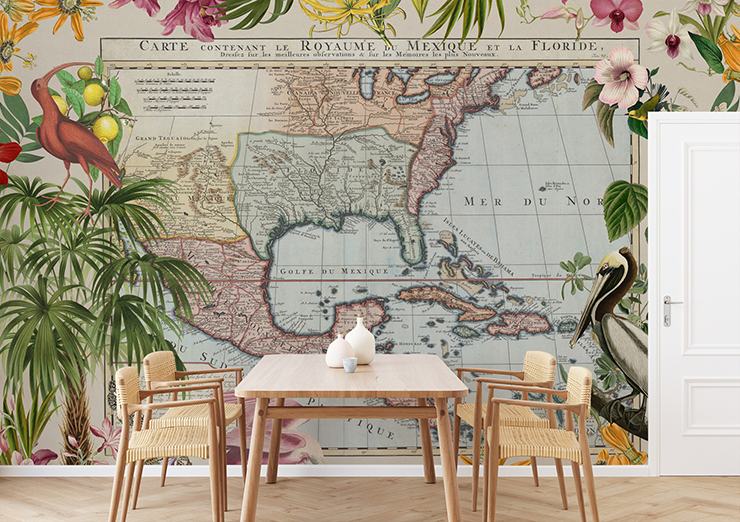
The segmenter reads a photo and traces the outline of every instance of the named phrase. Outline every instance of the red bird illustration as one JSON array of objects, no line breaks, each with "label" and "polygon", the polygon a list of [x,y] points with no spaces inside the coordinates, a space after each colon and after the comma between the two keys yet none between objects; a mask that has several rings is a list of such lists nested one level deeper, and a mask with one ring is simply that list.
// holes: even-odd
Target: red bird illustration
[{"label": "red bird illustration", "polygon": [[[57,72],[68,67],[86,65],[96,67],[92,63],[74,62],[60,65],[51,70],[41,78],[35,80],[31,86],[31,93],[41,106],[43,114],[43,121],[36,131],[37,140],[42,147],[53,156],[63,161],[67,174],[59,194],[50,201],[52,206],[56,203],[70,177],[70,164],[79,163],[88,177],[91,191],[93,181],[89,172],[89,165],[95,166],[118,188],[122,187],[120,179],[121,172],[107,148],[88,128],[64,116],[59,110],[48,90],[49,81]],[[88,208],[85,213],[89,213],[89,201]]]}]

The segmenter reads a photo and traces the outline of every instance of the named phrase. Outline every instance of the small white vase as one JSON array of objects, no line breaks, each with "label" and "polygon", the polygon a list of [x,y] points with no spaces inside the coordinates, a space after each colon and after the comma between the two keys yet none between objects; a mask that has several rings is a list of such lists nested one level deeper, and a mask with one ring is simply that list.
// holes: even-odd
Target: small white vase
[{"label": "small white vase", "polygon": [[343,368],[343,358],[355,357],[353,346],[342,337],[342,333],[338,333],[337,337],[329,346],[326,353],[326,363],[329,367],[336,368]]},{"label": "small white vase", "polygon": [[362,316],[357,316],[357,325],[350,332],[346,334],[345,338],[352,346],[358,360],[357,364],[360,365],[370,364],[373,360],[375,356],[375,337],[364,325]]}]

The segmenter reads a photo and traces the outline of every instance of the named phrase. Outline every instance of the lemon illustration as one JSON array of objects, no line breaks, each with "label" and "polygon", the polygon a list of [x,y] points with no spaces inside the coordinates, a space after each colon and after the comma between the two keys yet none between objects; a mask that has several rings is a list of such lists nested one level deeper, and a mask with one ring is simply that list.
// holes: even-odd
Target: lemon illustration
[{"label": "lemon illustration", "polygon": [[104,144],[116,138],[119,132],[119,128],[115,119],[109,116],[102,116],[96,120],[93,126],[93,132]]},{"label": "lemon illustration", "polygon": [[65,100],[59,96],[55,95],[52,95],[52,98],[55,102],[59,110],[62,114],[66,114],[68,109],[68,108],[67,104]]},{"label": "lemon illustration", "polygon": [[96,106],[101,104],[105,96],[104,89],[100,85],[96,83],[91,84],[86,86],[83,93],[83,98],[86,103],[91,106]]},{"label": "lemon illustration", "polygon": [[79,78],[85,81],[89,81],[92,77],[93,76],[93,72],[91,68],[87,66],[84,66],[79,68],[77,73]]}]

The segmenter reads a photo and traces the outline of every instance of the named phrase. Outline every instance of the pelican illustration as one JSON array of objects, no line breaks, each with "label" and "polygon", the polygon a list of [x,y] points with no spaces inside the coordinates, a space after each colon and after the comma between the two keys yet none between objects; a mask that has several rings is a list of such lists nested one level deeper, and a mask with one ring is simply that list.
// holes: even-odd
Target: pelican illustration
[{"label": "pelican illustration", "polygon": [[[647,334],[625,318],[614,315],[614,308],[627,293],[635,281],[638,271],[637,263],[629,249],[625,247],[606,255],[601,261],[579,322],[570,344],[573,347],[589,325],[592,324],[592,338],[622,371],[633,390],[632,396],[642,393],[647,395],[648,379]],[[624,397],[617,400],[621,402],[630,397]]]}]

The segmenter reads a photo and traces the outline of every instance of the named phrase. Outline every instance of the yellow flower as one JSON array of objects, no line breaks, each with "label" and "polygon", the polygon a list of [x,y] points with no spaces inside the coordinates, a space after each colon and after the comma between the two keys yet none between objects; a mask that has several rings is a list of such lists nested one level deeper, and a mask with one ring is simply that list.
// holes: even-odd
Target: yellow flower
[{"label": "yellow flower", "polygon": [[35,8],[34,2],[31,0],[2,0],[0,3],[0,7],[10,18],[13,22],[20,22],[24,16],[33,12]]},{"label": "yellow flower", "polygon": [[740,31],[736,26],[731,26],[734,36],[731,42],[724,34],[720,34],[718,38],[718,43],[728,67],[723,74],[723,79],[726,83],[732,80],[740,82]]},{"label": "yellow flower", "polygon": [[[385,34],[385,20],[398,13],[403,13],[399,8],[386,15],[382,11],[390,4],[390,0],[350,0],[330,0],[324,5],[318,0],[300,0],[301,9],[311,19],[323,24],[324,28],[319,32],[325,32],[337,28],[337,38],[347,35],[352,25],[359,23],[371,29],[389,45],[391,45]],[[312,37],[314,27],[308,33]]]},{"label": "yellow flower", "polygon": [[82,17],[84,11],[86,16],[89,16],[85,8],[99,6],[103,5],[103,2],[91,0],[36,0],[37,4],[43,7],[29,16],[29,20],[33,22],[59,16],[59,17],[53,29],[53,35],[62,26],[69,16],[71,19],[71,25],[77,41],[83,41],[84,37],[82,25]]},{"label": "yellow flower", "polygon": [[22,84],[20,80],[14,77],[0,77],[0,91],[1,91],[11,96],[14,96],[20,93],[21,86]]},{"label": "yellow flower", "polygon": [[32,22],[24,24],[20,29],[17,29],[17,23],[13,25],[12,29],[8,29],[8,18],[4,12],[0,14],[0,73],[6,71],[10,72],[13,68],[11,58],[20,50],[14,46],[26,36],[30,34],[37,29],[38,24]]},{"label": "yellow flower", "polygon": [[[625,430],[613,423],[609,423],[601,429],[600,433],[604,441],[608,444],[621,452],[621,455],[609,456],[606,463],[610,465],[617,464],[644,464],[647,460],[647,452],[638,452],[630,440]],[[597,455],[597,460],[603,460],[601,451],[598,457]]]}]

